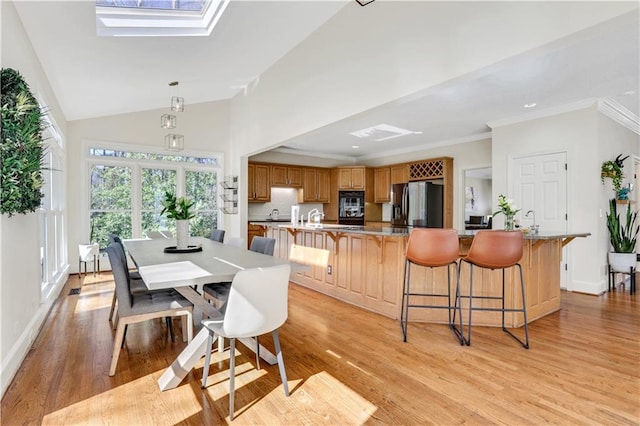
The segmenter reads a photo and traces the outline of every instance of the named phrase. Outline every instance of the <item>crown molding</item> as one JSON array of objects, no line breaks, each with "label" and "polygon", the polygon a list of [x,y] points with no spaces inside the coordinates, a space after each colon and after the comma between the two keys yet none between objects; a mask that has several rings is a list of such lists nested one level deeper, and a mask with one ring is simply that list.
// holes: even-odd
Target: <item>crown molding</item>
[{"label": "crown molding", "polygon": [[542,109],[536,111],[492,121],[486,124],[491,128],[495,128],[546,117],[587,108],[592,106],[599,100],[596,98],[589,98],[583,100],[550,108]]},{"label": "crown molding", "polygon": [[284,147],[279,147],[269,151],[271,152],[275,152],[303,156],[333,159],[342,161],[355,162],[356,158],[351,156],[339,155],[313,151],[296,149]]},{"label": "crown molding", "polygon": [[605,98],[598,100],[598,111],[635,133],[640,135],[640,118],[632,112],[611,98]]}]

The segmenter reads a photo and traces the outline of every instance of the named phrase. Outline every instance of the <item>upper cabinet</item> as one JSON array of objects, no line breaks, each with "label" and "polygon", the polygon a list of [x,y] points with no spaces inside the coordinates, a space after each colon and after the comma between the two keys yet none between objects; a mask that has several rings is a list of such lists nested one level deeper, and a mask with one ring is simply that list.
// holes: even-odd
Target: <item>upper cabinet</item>
[{"label": "upper cabinet", "polygon": [[280,165],[273,164],[271,167],[271,186],[280,186],[300,188],[303,186],[303,168],[294,166]]},{"label": "upper cabinet", "polygon": [[340,167],[339,170],[339,189],[342,190],[364,190],[366,185],[365,174],[365,167]]},{"label": "upper cabinet", "polygon": [[409,182],[409,165],[405,163],[406,164],[399,164],[390,166],[390,184],[401,184]]},{"label": "upper cabinet", "polygon": [[330,203],[330,173],[329,169],[315,168],[305,168],[303,175],[303,202],[309,202]]},{"label": "upper cabinet", "polygon": [[248,165],[248,202],[270,202],[270,197],[271,193],[270,188],[270,167],[268,164],[250,163]]},{"label": "upper cabinet", "polygon": [[390,194],[391,185],[390,178],[390,168],[388,167],[375,168],[374,181],[374,203],[385,203],[391,201]]}]

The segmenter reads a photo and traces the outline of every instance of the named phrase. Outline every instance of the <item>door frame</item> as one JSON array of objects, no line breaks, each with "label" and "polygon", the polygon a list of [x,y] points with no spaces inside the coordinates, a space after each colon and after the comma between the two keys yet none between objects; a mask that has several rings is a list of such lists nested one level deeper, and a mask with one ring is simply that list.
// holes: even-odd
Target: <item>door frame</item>
[{"label": "door frame", "polygon": [[[468,171],[488,168],[492,169],[492,180],[493,178],[493,167],[491,163],[486,163],[478,165],[474,165],[460,169],[459,182],[460,191],[457,191],[459,199],[458,200],[458,207],[457,211],[458,215],[458,229],[464,231],[465,229],[465,220],[466,188],[466,175]],[[493,194],[493,184],[492,187],[491,200],[494,201]]]}]

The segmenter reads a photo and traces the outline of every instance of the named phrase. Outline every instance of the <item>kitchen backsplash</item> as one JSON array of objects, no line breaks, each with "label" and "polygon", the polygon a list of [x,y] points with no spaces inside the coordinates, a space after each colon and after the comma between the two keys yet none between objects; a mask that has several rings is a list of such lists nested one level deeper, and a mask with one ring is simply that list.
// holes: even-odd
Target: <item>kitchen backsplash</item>
[{"label": "kitchen backsplash", "polygon": [[292,188],[271,188],[271,202],[263,203],[249,203],[248,208],[248,220],[253,221],[261,221],[271,219],[271,212],[276,208],[279,212],[279,220],[291,220],[291,206],[298,204],[300,208],[300,213],[306,217],[307,213],[313,209],[317,209],[323,211],[323,203],[297,203],[297,190]]}]

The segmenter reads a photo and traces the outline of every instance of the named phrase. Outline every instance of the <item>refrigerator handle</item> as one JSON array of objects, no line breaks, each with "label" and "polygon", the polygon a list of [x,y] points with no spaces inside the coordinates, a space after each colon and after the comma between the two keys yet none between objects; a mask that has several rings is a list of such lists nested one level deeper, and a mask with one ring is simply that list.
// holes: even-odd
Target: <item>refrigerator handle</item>
[{"label": "refrigerator handle", "polygon": [[402,205],[403,219],[408,226],[408,185],[403,186]]}]

